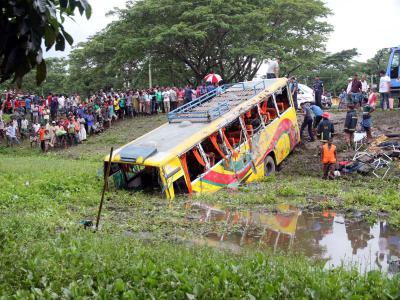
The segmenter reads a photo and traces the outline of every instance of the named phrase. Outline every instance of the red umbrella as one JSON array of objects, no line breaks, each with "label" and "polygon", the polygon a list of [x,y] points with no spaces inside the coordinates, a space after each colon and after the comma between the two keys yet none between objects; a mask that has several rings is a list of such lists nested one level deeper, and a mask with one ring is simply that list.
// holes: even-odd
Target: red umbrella
[{"label": "red umbrella", "polygon": [[206,75],[205,78],[204,78],[206,82],[209,82],[213,84],[216,83],[220,83],[218,82],[222,81],[222,77],[220,75],[213,73]]}]

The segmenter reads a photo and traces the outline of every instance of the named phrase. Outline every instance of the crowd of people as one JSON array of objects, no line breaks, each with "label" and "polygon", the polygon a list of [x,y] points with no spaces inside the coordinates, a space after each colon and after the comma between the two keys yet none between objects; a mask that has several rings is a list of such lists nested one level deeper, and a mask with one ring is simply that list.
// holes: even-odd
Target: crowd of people
[{"label": "crowd of people", "polygon": [[[10,147],[19,143],[21,139],[29,138],[32,147],[40,143],[42,150],[47,152],[49,148],[72,146],[83,142],[89,136],[103,131],[111,126],[113,122],[127,118],[141,117],[161,113],[167,113],[219,87],[217,84],[204,84],[194,89],[190,84],[184,88],[170,87],[157,87],[143,90],[109,91],[100,90],[91,97],[83,99],[77,94],[70,96],[50,93],[47,97],[36,95],[26,95],[18,94],[14,91],[5,91],[0,100],[0,142],[5,139]],[[11,119],[7,124],[2,114],[11,114]]]},{"label": "crowd of people", "polygon": [[[68,96],[64,95],[50,94],[46,97],[35,95],[21,96],[12,91],[6,91],[0,102],[0,141],[6,139],[9,146],[20,143],[20,139],[30,138],[31,147],[39,145],[44,153],[54,147],[67,147],[82,143],[89,136],[103,131],[111,126],[113,122],[127,118],[131,118],[161,113],[167,113],[213,90],[218,89],[218,85],[200,85],[195,89],[188,85],[184,88],[170,87],[159,87],[142,90],[106,91],[101,90],[84,101],[79,95]],[[300,107],[304,116],[300,131],[301,140],[304,141],[303,133],[307,127],[310,141],[314,141],[317,137],[322,142],[321,151],[321,156],[323,167],[323,178],[333,178],[334,167],[337,161],[336,156],[336,147],[333,143],[333,137],[335,129],[328,112],[322,111],[321,97],[324,92],[324,84],[320,78],[316,77],[313,87],[315,99],[315,103],[301,103]],[[368,143],[372,141],[372,113],[376,108],[378,96],[374,88],[370,88],[364,75],[360,81],[356,75],[349,80],[347,88],[340,95],[341,102],[346,105],[347,111],[344,123],[345,138],[348,149],[353,148],[354,136],[359,121],[357,110],[362,110],[360,126],[366,133]],[[394,108],[390,98],[390,81],[382,70],[379,88],[382,109]],[[297,103],[295,95],[297,91],[297,82],[293,76],[289,81],[289,86],[297,110]],[[3,118],[3,113],[11,114],[11,121],[6,125]]]}]

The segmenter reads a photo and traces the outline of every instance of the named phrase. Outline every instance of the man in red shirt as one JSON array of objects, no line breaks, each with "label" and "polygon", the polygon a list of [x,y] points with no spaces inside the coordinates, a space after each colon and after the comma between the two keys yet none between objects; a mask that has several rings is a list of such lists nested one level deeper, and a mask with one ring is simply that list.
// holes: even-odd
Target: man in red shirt
[{"label": "man in red shirt", "polygon": [[50,107],[51,106],[52,98],[52,93],[49,93],[48,97],[47,98],[47,106]]},{"label": "man in red shirt", "polygon": [[352,99],[352,103],[356,106],[359,104],[361,107],[362,95],[362,84],[360,80],[359,81],[358,76],[359,75],[355,74],[352,81],[351,85],[351,89],[350,91]]}]

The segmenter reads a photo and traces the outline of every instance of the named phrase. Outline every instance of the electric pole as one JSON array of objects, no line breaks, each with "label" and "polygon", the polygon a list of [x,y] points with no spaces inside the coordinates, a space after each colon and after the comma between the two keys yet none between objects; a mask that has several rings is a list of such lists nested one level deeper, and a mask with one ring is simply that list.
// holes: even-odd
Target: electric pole
[{"label": "electric pole", "polygon": [[152,80],[151,65],[151,55],[149,58],[149,68],[148,72],[149,80],[149,88],[152,88]]}]

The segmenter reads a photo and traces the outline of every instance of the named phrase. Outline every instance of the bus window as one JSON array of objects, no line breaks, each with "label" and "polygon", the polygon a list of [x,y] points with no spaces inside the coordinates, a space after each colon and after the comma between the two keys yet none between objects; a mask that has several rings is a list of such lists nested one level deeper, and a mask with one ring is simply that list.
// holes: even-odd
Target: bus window
[{"label": "bus window", "polygon": [[124,164],[113,164],[111,170],[110,176],[114,179],[114,186],[118,188],[134,189],[138,189],[146,191],[160,190],[159,184],[160,180],[159,173],[159,169],[155,167],[128,164]]},{"label": "bus window", "polygon": [[219,134],[215,133],[201,143],[201,145],[208,160],[209,160],[210,166],[211,167],[218,163],[221,159],[222,160],[225,155],[223,151],[223,143]]},{"label": "bus window", "polygon": [[186,161],[187,167],[189,174],[190,180],[193,181],[200,175],[204,173],[206,170],[206,163],[196,147],[195,147],[187,152],[186,153]]},{"label": "bus window", "polygon": [[260,108],[261,114],[266,125],[270,123],[275,119],[278,117],[278,112],[277,112],[273,97],[270,96],[262,102],[260,104]]},{"label": "bus window", "polygon": [[399,74],[400,56],[400,51],[395,51],[397,52],[394,52],[391,64],[390,72],[390,76],[392,79],[396,79],[400,76]]},{"label": "bus window", "polygon": [[227,138],[229,143],[233,148],[237,148],[243,141],[243,137],[241,128],[240,123],[238,119],[236,119],[236,120],[225,127],[224,133]]},{"label": "bus window", "polygon": [[260,115],[258,111],[258,107],[254,105],[254,107],[244,114],[244,117],[245,125],[250,136],[260,131],[263,127],[262,121]]},{"label": "bus window", "polygon": [[289,97],[288,90],[285,86],[285,88],[283,88],[281,93],[277,93],[276,96],[276,100],[277,106],[281,115],[283,113],[292,106],[289,99],[290,99]]}]

